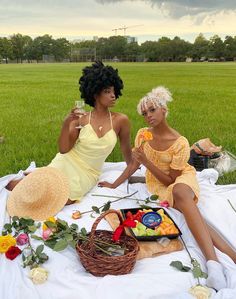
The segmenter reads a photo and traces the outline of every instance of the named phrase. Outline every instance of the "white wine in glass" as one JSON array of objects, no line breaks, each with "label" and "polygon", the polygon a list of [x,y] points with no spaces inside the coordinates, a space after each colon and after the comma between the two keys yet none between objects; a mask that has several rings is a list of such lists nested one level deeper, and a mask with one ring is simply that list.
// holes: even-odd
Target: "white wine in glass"
[{"label": "white wine in glass", "polygon": [[[74,102],[76,103],[75,104],[76,110],[75,108],[75,113],[81,113],[79,116],[80,119],[83,115],[80,115],[84,113],[85,113],[84,106],[85,106],[85,102],[82,100],[78,100]],[[81,129],[82,127],[82,125],[80,125],[75,128]]]}]

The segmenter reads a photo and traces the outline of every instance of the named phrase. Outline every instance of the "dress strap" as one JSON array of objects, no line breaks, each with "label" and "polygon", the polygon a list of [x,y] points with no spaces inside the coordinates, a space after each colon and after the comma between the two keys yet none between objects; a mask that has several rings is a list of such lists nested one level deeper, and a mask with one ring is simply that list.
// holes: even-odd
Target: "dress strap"
[{"label": "dress strap", "polygon": [[89,123],[88,121],[89,125],[91,121],[91,111],[90,109],[89,118]]},{"label": "dress strap", "polygon": [[109,111],[110,121],[111,125],[111,129],[113,129],[113,125],[112,118],[110,110]]}]

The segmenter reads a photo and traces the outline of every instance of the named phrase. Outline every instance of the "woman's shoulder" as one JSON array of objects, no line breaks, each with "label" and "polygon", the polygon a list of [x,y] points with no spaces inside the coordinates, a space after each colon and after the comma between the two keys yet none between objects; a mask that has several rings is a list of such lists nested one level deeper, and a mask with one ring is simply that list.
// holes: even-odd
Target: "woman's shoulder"
[{"label": "woman's shoulder", "polygon": [[173,149],[174,151],[178,151],[184,148],[189,148],[189,144],[188,140],[185,136],[181,135],[179,136],[178,136],[176,140],[173,144],[172,150]]},{"label": "woman's shoulder", "polygon": [[117,124],[119,124],[123,126],[124,124],[124,126],[129,124],[130,122],[130,121],[127,115],[122,113],[116,112],[112,112],[111,114],[112,118],[112,121]]}]

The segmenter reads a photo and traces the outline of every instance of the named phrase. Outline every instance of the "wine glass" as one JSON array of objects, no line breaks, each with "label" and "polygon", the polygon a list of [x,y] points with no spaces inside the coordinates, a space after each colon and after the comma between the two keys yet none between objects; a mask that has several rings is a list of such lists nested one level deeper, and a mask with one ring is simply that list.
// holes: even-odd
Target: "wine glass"
[{"label": "wine glass", "polygon": [[[76,113],[80,113],[79,116],[80,119],[83,115],[80,115],[84,113],[85,113],[84,106],[85,106],[85,102],[82,100],[76,100],[75,103],[76,110],[75,108],[74,112]],[[82,127],[82,125],[80,125],[75,128],[81,129]]]}]

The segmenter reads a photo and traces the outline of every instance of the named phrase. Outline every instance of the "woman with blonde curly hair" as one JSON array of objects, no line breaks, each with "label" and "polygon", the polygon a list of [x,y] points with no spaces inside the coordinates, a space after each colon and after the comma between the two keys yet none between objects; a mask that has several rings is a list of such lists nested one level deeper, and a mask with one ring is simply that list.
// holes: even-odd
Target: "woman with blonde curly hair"
[{"label": "woman with blonde curly hair", "polygon": [[[206,258],[208,271],[207,285],[217,290],[226,287],[226,279],[222,265],[218,261],[214,247],[215,246],[223,252],[224,252],[236,262],[236,253],[212,228],[207,225],[202,217],[196,204],[199,196],[199,188],[194,167],[188,164],[190,153],[190,149],[188,140],[174,129],[169,126],[166,119],[168,112],[167,104],[172,100],[172,96],[169,90],[163,87],[155,88],[141,99],[137,107],[138,113],[143,116],[149,127],[140,129],[136,135],[135,146],[132,160],[122,174],[113,183],[105,182],[100,182],[99,186],[103,187],[116,188],[133,174],[142,163],[146,168],[146,180],[147,188],[150,193],[158,195],[161,200],[167,200],[170,206],[182,212],[191,231]],[[149,135],[153,136],[149,140],[145,140],[145,135]]]}]

